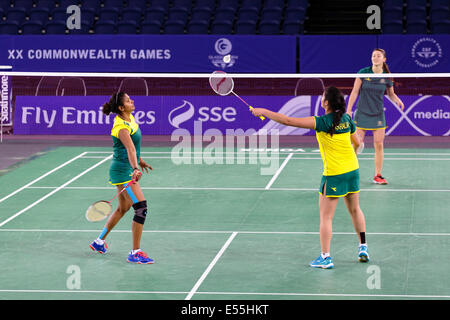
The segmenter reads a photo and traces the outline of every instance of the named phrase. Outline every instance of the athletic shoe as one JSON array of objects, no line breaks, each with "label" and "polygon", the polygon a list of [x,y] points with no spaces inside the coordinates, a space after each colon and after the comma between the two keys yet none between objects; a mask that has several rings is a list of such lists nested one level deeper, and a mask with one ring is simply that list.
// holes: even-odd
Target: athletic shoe
[{"label": "athletic shoe", "polygon": [[386,185],[388,184],[385,178],[381,176],[381,174],[374,176],[373,181],[373,183],[377,184]]},{"label": "athletic shoe", "polygon": [[369,257],[368,248],[366,244],[363,244],[359,246],[358,253],[358,258],[359,262],[369,262],[370,258]]},{"label": "athletic shoe", "polygon": [[105,254],[107,250],[106,250],[108,247],[105,241],[102,245],[99,244],[95,241],[94,241],[88,246],[94,251],[96,251],[102,254]]},{"label": "athletic shoe", "polygon": [[330,269],[334,267],[334,265],[331,257],[326,257],[325,259],[320,255],[318,258],[312,261],[311,260],[310,266],[314,268]]},{"label": "athletic shoe", "polygon": [[148,257],[148,256],[145,252],[141,251],[138,252],[134,254],[133,255],[131,251],[129,255],[128,256],[127,261],[129,262],[141,264],[153,264],[154,262],[154,260]]}]

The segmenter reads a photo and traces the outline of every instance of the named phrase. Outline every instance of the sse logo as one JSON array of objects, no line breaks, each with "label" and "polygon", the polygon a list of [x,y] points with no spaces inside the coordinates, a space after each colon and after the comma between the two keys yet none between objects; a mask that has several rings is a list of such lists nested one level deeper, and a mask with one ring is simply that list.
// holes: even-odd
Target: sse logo
[{"label": "sse logo", "polygon": [[[206,122],[210,121],[213,122],[218,122],[222,121],[231,122],[235,122],[237,113],[233,107],[209,107],[206,106],[198,108],[198,115],[196,119],[197,121]],[[169,114],[168,117],[169,122],[172,126],[176,128],[180,128],[180,125],[194,117],[195,113],[195,108],[193,104],[189,101],[183,99],[183,104],[174,108]]]}]

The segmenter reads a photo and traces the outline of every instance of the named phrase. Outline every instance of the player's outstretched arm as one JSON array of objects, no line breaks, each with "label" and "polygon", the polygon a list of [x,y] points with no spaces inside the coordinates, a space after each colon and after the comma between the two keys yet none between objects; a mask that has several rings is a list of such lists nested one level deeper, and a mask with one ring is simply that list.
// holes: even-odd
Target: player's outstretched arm
[{"label": "player's outstretched arm", "polygon": [[300,118],[289,117],[280,113],[273,112],[267,109],[263,108],[254,108],[251,110],[254,116],[263,116],[271,119],[272,120],[287,126],[299,127],[300,128],[314,129],[315,123],[314,117],[310,117]]}]

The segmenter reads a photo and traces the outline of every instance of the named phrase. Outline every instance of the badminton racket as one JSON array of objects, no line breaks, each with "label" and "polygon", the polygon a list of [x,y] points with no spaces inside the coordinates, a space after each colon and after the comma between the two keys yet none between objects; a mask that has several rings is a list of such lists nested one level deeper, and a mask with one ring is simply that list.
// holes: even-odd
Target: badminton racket
[{"label": "badminton racket", "polygon": [[[234,87],[234,82],[232,77],[228,76],[225,72],[221,71],[214,71],[211,75],[209,79],[210,85],[214,92],[222,96],[226,96],[231,93],[239,99],[252,110],[254,108],[250,105],[243,99],[233,91]],[[265,116],[259,116],[260,120],[265,120]]]},{"label": "badminton racket", "polygon": [[103,220],[108,216],[110,215],[112,211],[112,207],[111,202],[117,197],[125,191],[128,186],[129,186],[136,181],[132,180],[122,189],[122,190],[118,192],[114,198],[109,201],[103,200],[97,201],[91,204],[86,211],[85,215],[87,220],[91,222],[97,222]]}]

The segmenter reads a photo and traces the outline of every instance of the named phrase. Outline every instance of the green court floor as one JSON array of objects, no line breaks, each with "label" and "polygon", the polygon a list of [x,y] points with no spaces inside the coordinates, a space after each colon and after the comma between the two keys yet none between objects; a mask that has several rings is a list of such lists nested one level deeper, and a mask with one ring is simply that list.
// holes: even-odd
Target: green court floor
[{"label": "green court floor", "polygon": [[126,258],[131,248],[131,224],[133,213],[129,212],[106,239],[110,250],[104,255],[94,253],[88,246],[99,234],[105,222],[91,223],[86,220],[84,214],[90,203],[101,199],[110,200],[115,194],[115,188],[108,183],[111,148],[61,147],[34,158],[0,176],[0,299],[142,299],[151,300],[240,299],[450,299],[450,279],[446,274],[450,259],[447,253],[450,243],[450,185],[444,174],[450,172],[450,151],[443,149],[386,149],[383,173],[390,185],[382,186],[372,184],[374,151],[368,148],[359,157],[361,181],[360,203],[366,218],[368,243],[371,256],[370,264],[357,262],[357,238],[342,199],[338,205],[334,220],[331,252],[336,267],[331,270],[312,269],[307,264],[320,253],[319,232],[318,191],[322,170],[320,155],[314,148],[301,151],[287,149],[268,157],[279,169],[268,175],[261,172],[270,165],[258,156],[252,164],[246,154],[239,153],[231,164],[212,164],[200,152],[192,153],[192,164],[180,164],[172,157],[170,148],[143,148],[142,156],[154,169],[150,175],[144,175],[140,182],[149,205],[149,214],[142,239],[142,247],[156,262],[152,265],[135,265],[127,262]]}]

